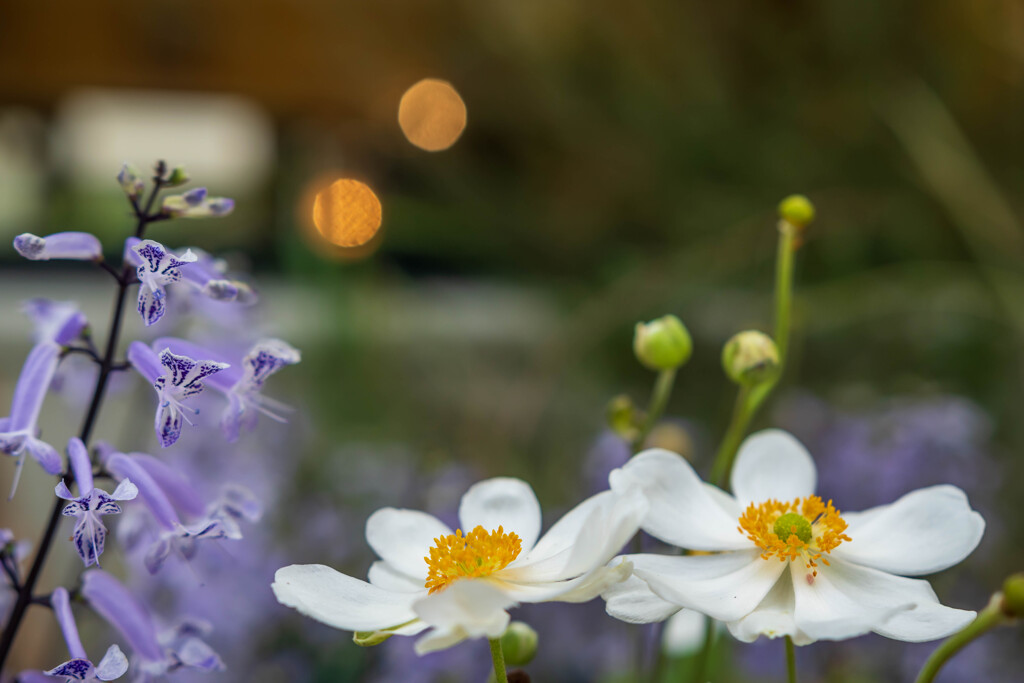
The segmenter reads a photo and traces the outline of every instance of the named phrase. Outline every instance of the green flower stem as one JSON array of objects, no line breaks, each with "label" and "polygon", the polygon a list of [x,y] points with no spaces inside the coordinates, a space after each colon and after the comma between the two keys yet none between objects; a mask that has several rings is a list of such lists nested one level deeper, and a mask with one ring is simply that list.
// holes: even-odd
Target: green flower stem
[{"label": "green flower stem", "polygon": [[795,656],[795,649],[793,641],[790,636],[785,636],[785,644],[786,656],[788,679],[788,683],[797,683],[796,665]]},{"label": "green flower stem", "polygon": [[695,658],[692,679],[693,683],[706,683],[707,679],[707,673],[715,632],[715,621],[708,617],[704,617],[704,636],[702,648],[697,654]]},{"label": "green flower stem", "polygon": [[489,639],[490,648],[494,669],[496,683],[508,683],[507,675],[502,647],[500,638]]},{"label": "green flower stem", "polygon": [[795,263],[794,250],[797,228],[786,220],[779,222],[779,238],[776,262],[774,339],[779,353],[779,371],[774,378],[754,386],[740,388],[731,421],[713,464],[710,480],[720,486],[726,486],[736,453],[745,435],[750,422],[776,385],[784,369],[787,355],[791,324],[792,296]]},{"label": "green flower stem", "polygon": [[955,634],[942,643],[932,654],[925,663],[914,683],[931,683],[946,662],[967,645],[996,626],[1006,623],[1010,620],[1002,609],[1002,593],[997,593],[992,599],[986,608],[979,613],[975,620],[961,631]]},{"label": "green flower stem", "polygon": [[657,422],[661,418],[670,397],[672,391],[677,370],[675,368],[660,371],[655,382],[647,412],[647,416],[642,427],[635,436],[631,445],[632,453],[635,454],[641,450],[646,439]]}]

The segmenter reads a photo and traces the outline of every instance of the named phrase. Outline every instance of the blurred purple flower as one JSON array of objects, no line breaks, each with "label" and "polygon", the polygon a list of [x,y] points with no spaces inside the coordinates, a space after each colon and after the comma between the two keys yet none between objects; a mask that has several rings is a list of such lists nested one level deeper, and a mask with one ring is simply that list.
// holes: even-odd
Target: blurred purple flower
[{"label": "blurred purple flower", "polygon": [[60,302],[42,298],[34,298],[23,303],[23,311],[33,321],[35,343],[53,342],[62,346],[66,346],[79,337],[87,325],[87,320],[76,304],[72,302]]},{"label": "blurred purple flower", "polygon": [[28,260],[49,260],[53,259],[94,261],[102,258],[102,246],[99,240],[91,233],[79,232],[61,232],[42,237],[29,233],[18,235],[14,240],[14,247],[19,254]]},{"label": "blurred purple flower", "polygon": [[60,347],[51,341],[35,345],[28,355],[16,385],[9,418],[0,418],[0,451],[18,459],[10,497],[15,494],[26,452],[49,474],[58,474],[63,466],[60,455],[53,446],[38,439],[37,423],[45,395],[51,383],[59,361]]},{"label": "blurred purple flower", "polygon": [[121,677],[128,669],[128,660],[116,644],[110,646],[105,655],[98,665],[94,665],[88,658],[80,639],[79,633],[71,610],[68,591],[62,587],[58,587],[52,593],[50,602],[64,637],[72,659],[45,673],[49,677],[63,677],[67,682],[80,681],[110,681]]}]

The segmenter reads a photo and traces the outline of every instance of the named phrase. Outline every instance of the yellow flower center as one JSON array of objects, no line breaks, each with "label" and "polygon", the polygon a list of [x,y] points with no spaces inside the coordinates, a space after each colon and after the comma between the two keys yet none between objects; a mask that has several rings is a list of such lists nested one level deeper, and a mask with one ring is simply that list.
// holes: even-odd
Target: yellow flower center
[{"label": "yellow flower center", "polygon": [[496,531],[489,532],[479,525],[464,537],[460,528],[453,534],[434,539],[435,544],[424,559],[428,566],[428,575],[425,584],[430,593],[442,590],[455,580],[468,577],[486,577],[504,568],[519,556],[522,548],[521,539],[514,533],[505,533],[500,525]]},{"label": "yellow flower center", "polygon": [[[786,503],[771,499],[758,505],[751,503],[739,519],[739,530],[761,549],[763,560],[776,556],[782,561],[802,559],[808,569],[816,567],[819,559],[828,566],[828,559],[823,557],[843,542],[852,540],[844,532],[848,526],[830,500],[826,505],[819,496],[809,496]],[[810,576],[817,576],[816,568]]]}]

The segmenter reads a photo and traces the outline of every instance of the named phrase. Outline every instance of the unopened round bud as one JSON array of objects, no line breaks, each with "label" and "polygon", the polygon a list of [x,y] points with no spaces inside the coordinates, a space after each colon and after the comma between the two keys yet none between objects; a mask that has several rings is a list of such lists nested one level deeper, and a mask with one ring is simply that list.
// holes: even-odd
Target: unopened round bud
[{"label": "unopened round bud", "polygon": [[521,666],[527,664],[535,657],[538,646],[538,636],[535,630],[525,623],[518,621],[512,621],[501,638],[501,644],[506,664],[513,666]]},{"label": "unopened round bud", "polygon": [[611,399],[606,408],[606,417],[608,426],[619,436],[630,442],[637,434],[639,414],[631,398],[627,395],[618,395]]},{"label": "unopened round bud", "polygon": [[778,349],[771,337],[759,331],[744,331],[733,336],[724,346],[722,356],[723,368],[730,379],[738,384],[745,386],[753,386],[772,379],[778,375],[780,365]]},{"label": "unopened round bud", "polygon": [[366,631],[362,632],[353,632],[353,642],[357,645],[363,647],[372,647],[380,644],[392,637],[394,633],[390,631]]},{"label": "unopened round bud", "polygon": [[177,166],[172,170],[165,183],[165,186],[173,188],[187,183],[190,179],[185,169],[181,166]]},{"label": "unopened round bud", "polygon": [[1016,573],[1007,578],[1004,583],[1002,589],[1003,597],[1002,606],[1004,613],[1013,618],[1019,618],[1024,617],[1024,573]]},{"label": "unopened round bud", "polygon": [[798,227],[803,227],[812,222],[815,216],[815,209],[813,205],[807,197],[802,195],[790,195],[781,201],[778,207],[778,211],[781,218]]},{"label": "unopened round bud", "polygon": [[688,361],[692,352],[692,340],[688,331],[681,321],[675,315],[667,315],[646,323],[638,323],[635,328],[634,343],[634,352],[639,361],[648,368],[656,371],[676,369]]}]

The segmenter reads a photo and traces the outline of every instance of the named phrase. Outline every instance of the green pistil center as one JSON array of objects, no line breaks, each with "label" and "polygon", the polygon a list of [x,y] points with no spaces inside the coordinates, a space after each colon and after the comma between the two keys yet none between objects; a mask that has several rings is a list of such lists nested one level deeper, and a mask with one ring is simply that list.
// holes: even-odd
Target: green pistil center
[{"label": "green pistil center", "polygon": [[796,513],[788,513],[779,517],[774,524],[773,531],[780,540],[785,541],[794,534],[805,543],[810,543],[812,536],[812,524],[804,517]]}]

